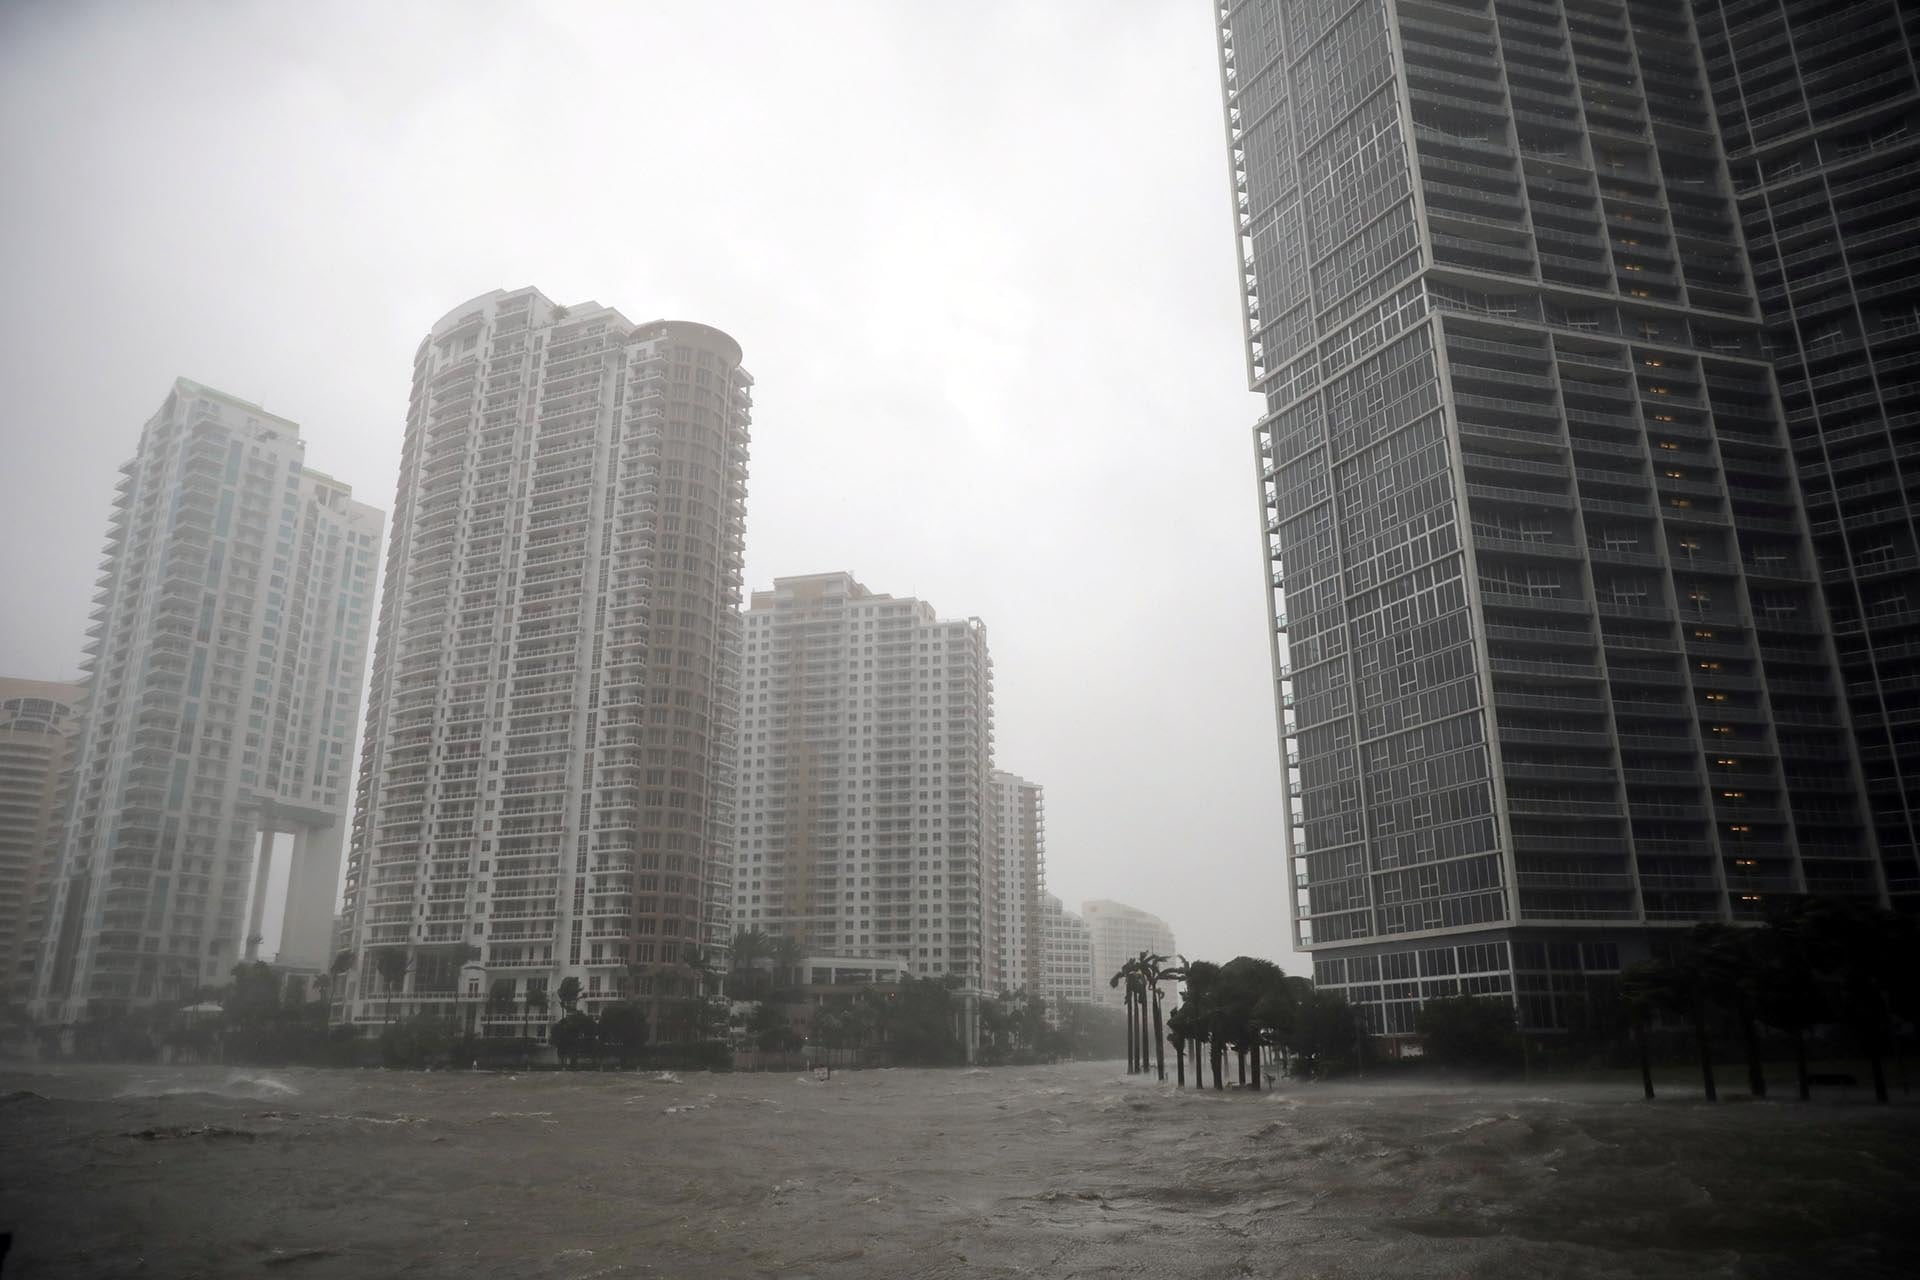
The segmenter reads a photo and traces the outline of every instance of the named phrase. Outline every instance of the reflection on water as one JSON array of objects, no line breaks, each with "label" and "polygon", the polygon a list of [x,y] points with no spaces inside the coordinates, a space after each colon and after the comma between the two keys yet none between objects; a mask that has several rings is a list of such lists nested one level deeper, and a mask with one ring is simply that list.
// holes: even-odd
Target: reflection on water
[{"label": "reflection on water", "polygon": [[531,1074],[526,1076],[200,1068],[98,1068],[0,1074],[0,1224],[17,1233],[7,1277],[132,1275],[252,1277],[981,1276],[1760,1276],[1920,1274],[1911,1202],[1920,1177],[1920,1108],[1853,1105],[1639,1103],[1631,1088],[1478,1089],[1300,1085],[1263,1095],[1177,1093],[1099,1064],[970,1072],[897,1070],[834,1075]]}]

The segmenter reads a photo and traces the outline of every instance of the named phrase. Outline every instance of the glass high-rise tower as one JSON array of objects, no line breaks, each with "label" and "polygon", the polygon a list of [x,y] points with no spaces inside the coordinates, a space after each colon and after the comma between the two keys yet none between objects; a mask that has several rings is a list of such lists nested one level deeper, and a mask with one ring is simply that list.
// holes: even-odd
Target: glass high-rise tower
[{"label": "glass high-rise tower", "polygon": [[1920,162],[1919,8],[1899,0],[1733,4],[1695,0],[1694,11],[1766,329],[1762,344],[1773,361],[1828,603],[1878,840],[1894,904],[1904,910],[1920,910],[1920,545],[1915,538],[1920,505],[1920,200],[1913,195]]},{"label": "glass high-rise tower", "polygon": [[1268,402],[1254,435],[1273,580],[1275,668],[1288,780],[1297,941],[1314,952],[1316,980],[1350,995],[1380,1032],[1409,1032],[1420,998],[1455,993],[1516,993],[1525,1025],[1568,1026],[1584,1017],[1594,992],[1676,925],[1760,916],[1776,895],[1827,891],[1883,901],[1914,874],[1868,811],[1828,606],[1768,327],[1694,15],[1673,0],[1231,0],[1219,7],[1220,54],[1244,280],[1250,383]]}]

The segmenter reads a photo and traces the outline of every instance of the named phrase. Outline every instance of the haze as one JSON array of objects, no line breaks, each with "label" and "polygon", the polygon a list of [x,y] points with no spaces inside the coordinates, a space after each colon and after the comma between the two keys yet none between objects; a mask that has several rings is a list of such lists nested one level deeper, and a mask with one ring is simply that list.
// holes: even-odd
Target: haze
[{"label": "haze", "polygon": [[1190,955],[1265,954],[1300,972],[1288,948],[1277,769],[1249,429],[1260,408],[1244,387],[1216,65],[1206,5],[254,5],[13,3],[0,10],[0,248],[11,293],[0,332],[11,405],[0,425],[10,466],[0,562],[0,671],[54,679],[76,673],[115,471],[176,374],[212,384],[301,422],[309,461],[390,513],[413,349],[435,318],[475,293],[533,283],[555,298],[716,324],[740,339],[757,382],[746,582],[846,568],[872,587],[985,620],[996,665],[997,764],[1047,786],[1049,886],[1069,903],[1110,896],[1163,914]]}]

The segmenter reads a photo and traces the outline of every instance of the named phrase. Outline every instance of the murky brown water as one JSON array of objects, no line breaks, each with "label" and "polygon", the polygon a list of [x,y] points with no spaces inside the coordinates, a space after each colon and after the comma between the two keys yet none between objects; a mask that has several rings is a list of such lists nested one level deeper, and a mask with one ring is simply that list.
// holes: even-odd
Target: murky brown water
[{"label": "murky brown water", "polygon": [[1486,1277],[1903,1276],[1920,1273],[1920,1106],[1642,1103],[1624,1090],[1568,1087],[1516,1098],[1491,1089],[1297,1086],[1263,1096],[1184,1094],[1121,1075],[1111,1064],[969,1072],[895,1071],[838,1074],[829,1084],[787,1075],[430,1075],[350,1071],[98,1068],[0,1075],[0,1223],[17,1234],[6,1278],[45,1276],[586,1277]]}]

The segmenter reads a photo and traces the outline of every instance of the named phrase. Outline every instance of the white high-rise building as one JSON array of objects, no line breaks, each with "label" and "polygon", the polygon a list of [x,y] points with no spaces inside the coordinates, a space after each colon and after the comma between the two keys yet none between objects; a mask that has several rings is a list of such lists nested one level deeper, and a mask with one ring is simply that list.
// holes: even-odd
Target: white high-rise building
[{"label": "white high-rise building", "polygon": [[1090,933],[1095,999],[1118,1006],[1124,1005],[1124,988],[1109,987],[1109,980],[1128,959],[1135,958],[1143,951],[1171,957],[1176,949],[1174,934],[1164,921],[1148,912],[1110,900],[1093,900],[1082,903],[1082,918]]},{"label": "white high-rise building", "polygon": [[733,896],[736,926],[796,937],[811,952],[854,957],[898,957],[918,976],[959,976],[967,990],[986,990],[995,978],[985,939],[995,896],[988,849],[992,804],[992,669],[983,625],[976,619],[942,620],[926,602],[874,594],[844,572],[778,579],[771,590],[754,592],[746,618],[745,689],[740,756],[740,849]]},{"label": "white high-rise building", "polygon": [[294,835],[278,959],[315,967],[324,961],[350,796],[348,783],[382,520],[379,511],[352,500],[348,487],[306,467],[298,425],[222,392],[180,379],[143,431],[137,453],[121,469],[85,664],[90,680],[33,1006],[41,1016],[62,1023],[136,1004],[184,997],[200,986],[223,983],[235,962],[257,953],[275,833]]},{"label": "white high-rise building", "polygon": [[1017,991],[1036,987],[1041,965],[1041,897],[1045,882],[1044,794],[1042,786],[1004,770],[993,773],[991,826],[991,874],[994,884],[993,908],[988,921],[990,977],[995,990]]},{"label": "white high-rise building", "polygon": [[578,978],[588,1007],[628,995],[649,1002],[656,1036],[671,1036],[660,1004],[692,995],[729,936],[742,570],[751,382],[734,339],[704,324],[633,321],[595,302],[563,307],[529,288],[481,295],[447,313],[418,346],[402,456],[345,898],[346,926],[356,956],[344,1016],[364,1026],[385,1019],[390,996],[382,967],[403,972],[394,1012],[460,1013],[494,1035],[519,1035],[521,1020],[479,1008],[498,983],[507,983],[518,1000]]},{"label": "white high-rise building", "polygon": [[1049,1016],[1057,1020],[1062,1006],[1069,1003],[1090,1004],[1096,1001],[1091,933],[1080,917],[1067,910],[1059,898],[1043,891],[1040,904],[1041,968],[1038,990],[1048,1000]]},{"label": "white high-rise building", "polygon": [[0,678],[0,1003],[10,1006],[30,993],[44,937],[51,859],[57,848],[61,794],[70,781],[84,683]]}]

